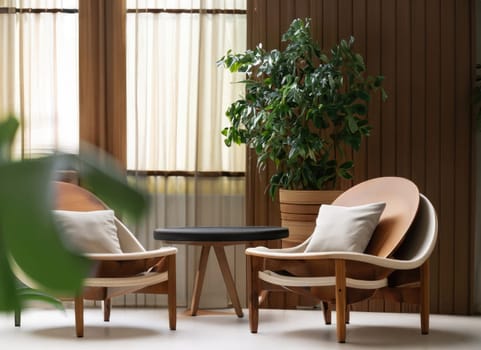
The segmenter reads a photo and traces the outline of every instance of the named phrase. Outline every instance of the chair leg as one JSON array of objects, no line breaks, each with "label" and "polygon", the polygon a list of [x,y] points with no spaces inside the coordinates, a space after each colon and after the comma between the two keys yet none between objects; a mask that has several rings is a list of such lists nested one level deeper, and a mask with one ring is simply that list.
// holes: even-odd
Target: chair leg
[{"label": "chair leg", "polygon": [[350,320],[350,310],[349,305],[346,305],[345,314],[345,320],[346,324],[349,324]]},{"label": "chair leg", "polygon": [[168,258],[168,281],[167,279],[168,287],[168,306],[169,322],[169,326],[170,330],[176,330],[176,316],[177,318],[176,309],[176,256],[171,254]]},{"label": "chair leg", "polygon": [[14,323],[15,327],[20,327],[21,325],[21,309],[19,308],[14,310]]},{"label": "chair leg", "polygon": [[322,307],[324,320],[326,325],[330,325],[332,321],[331,314],[332,316],[332,311],[328,302],[324,301],[322,301]]},{"label": "chair leg", "polygon": [[249,321],[250,329],[251,333],[257,333],[258,329],[259,311],[259,282],[258,273],[260,265],[260,259],[252,256],[248,256],[247,260],[248,282],[248,299],[249,317]]},{"label": "chair leg", "polygon": [[430,279],[429,260],[426,260],[420,269],[420,277],[421,281],[420,286],[420,308],[421,330],[421,334],[428,334],[429,332],[430,303],[430,289],[429,287],[430,283]]},{"label": "chair leg", "polygon": [[83,296],[77,296],[74,301],[75,307],[75,316],[76,336],[79,337],[83,337],[84,333],[84,328],[83,307]]},{"label": "chair leg", "polygon": [[336,285],[336,322],[337,336],[338,342],[343,343],[345,342],[346,336],[346,294],[345,261],[341,260],[336,260],[335,263]]},{"label": "chair leg", "polygon": [[105,300],[104,298],[102,305],[103,309],[104,319],[105,322],[109,322],[110,321],[111,307],[111,300],[110,298],[106,298]]}]

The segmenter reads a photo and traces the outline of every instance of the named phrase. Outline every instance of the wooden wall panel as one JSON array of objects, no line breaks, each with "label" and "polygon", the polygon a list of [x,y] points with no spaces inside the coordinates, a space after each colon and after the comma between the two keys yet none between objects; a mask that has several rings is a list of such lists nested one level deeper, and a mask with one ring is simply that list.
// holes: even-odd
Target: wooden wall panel
[{"label": "wooden wall panel", "polygon": [[453,1],[442,0],[440,3],[441,9],[440,17],[441,21],[441,53],[440,62],[442,75],[441,80],[441,92],[440,129],[441,141],[439,151],[442,156],[441,172],[439,173],[441,189],[440,194],[440,202],[437,207],[439,216],[440,236],[439,245],[441,258],[439,262],[443,275],[440,281],[440,313],[448,313],[452,311],[454,302],[453,298],[454,282],[454,258],[453,254],[454,238],[454,212],[453,208],[454,198],[454,183],[455,165],[454,158],[455,140],[454,135],[455,125],[453,115],[455,111],[453,96],[455,92],[454,81],[455,68],[454,37],[454,17],[455,5]]},{"label": "wooden wall panel", "polygon": [[[367,72],[369,75],[380,74],[381,60],[380,62],[383,35],[385,24],[383,27],[382,19],[381,0],[367,0],[366,19],[367,33],[365,54],[365,58],[367,66]],[[370,115],[369,119],[370,123],[373,128],[371,135],[366,141],[367,145],[364,152],[358,153],[362,156],[366,158],[366,163],[367,169],[366,174],[366,178],[371,178],[380,176],[381,172],[381,162],[383,149],[381,136],[382,127],[380,115],[381,102],[378,96],[374,96],[370,105]],[[363,178],[358,178],[357,181],[363,181]],[[388,85],[389,79],[386,83]]]},{"label": "wooden wall panel", "polygon": [[[352,33],[355,39],[356,39],[355,46],[358,52],[366,59],[367,24],[367,18],[366,13],[367,9],[366,0],[359,0],[357,1],[353,1],[352,19],[353,23],[352,27],[353,31]],[[354,176],[354,182],[357,183],[363,179],[367,178],[367,167],[366,156],[357,152],[353,155],[353,159],[356,165],[356,170]],[[367,149],[367,139],[363,139],[361,149]]]},{"label": "wooden wall panel", "polygon": [[[440,198],[440,188],[441,154],[439,151],[441,140],[440,125],[441,97],[441,69],[439,57],[441,56],[441,35],[440,4],[439,0],[426,0],[426,13],[430,13],[430,16],[426,16],[426,62],[430,62],[425,67],[427,85],[426,92],[426,183],[425,190],[429,195],[431,201],[436,208],[439,208]],[[441,272],[439,264],[440,254],[440,244],[437,244],[431,258],[431,308],[440,312],[439,305],[441,290],[440,278]]]},{"label": "wooden wall panel", "polygon": [[471,58],[470,50],[471,46],[471,13],[468,1],[456,1],[455,12],[455,75],[454,83],[455,87],[454,101],[456,116],[460,117],[455,119],[455,149],[454,153],[455,169],[467,169],[462,172],[456,171],[454,180],[455,194],[454,217],[455,221],[454,226],[454,299],[453,312],[466,311],[471,308],[472,296],[466,295],[466,288],[475,285],[470,279],[474,272],[472,254],[467,254],[467,249],[473,246],[474,240],[473,227],[470,221],[471,216],[469,211],[465,209],[464,203],[470,203],[471,195],[474,191],[469,178],[465,176],[474,172],[475,166],[471,164],[471,153],[466,151],[470,149],[472,141],[466,137],[466,130],[471,130],[472,119],[462,117],[471,114],[470,99],[471,88],[470,79],[475,61],[470,65],[466,63],[466,53]]},{"label": "wooden wall panel", "polygon": [[[473,162],[474,156],[473,121],[469,95],[473,80],[473,0],[248,0],[248,45],[252,47],[261,41],[267,49],[280,48],[280,36],[295,17],[311,17],[313,34],[325,50],[341,39],[353,34],[356,39],[355,49],[365,57],[369,74],[381,74],[385,76],[385,87],[389,97],[383,104],[378,96],[371,101],[369,119],[373,129],[372,135],[364,141],[362,151],[353,155],[356,166],[353,183],[379,176],[397,175],[412,179],[431,200],[436,208],[439,216],[439,240],[431,260],[431,307],[433,312],[467,314],[471,312],[473,283],[474,199],[475,180]],[[278,203],[271,201],[265,193],[267,174],[258,172],[255,166],[255,156],[251,153],[248,160],[247,224],[279,224]],[[411,306],[375,301],[370,301],[358,306],[363,309],[394,311],[416,311]],[[276,302],[286,303],[290,300],[278,297]],[[346,189],[352,183],[344,181],[341,186]],[[274,171],[268,167],[267,173]]]}]

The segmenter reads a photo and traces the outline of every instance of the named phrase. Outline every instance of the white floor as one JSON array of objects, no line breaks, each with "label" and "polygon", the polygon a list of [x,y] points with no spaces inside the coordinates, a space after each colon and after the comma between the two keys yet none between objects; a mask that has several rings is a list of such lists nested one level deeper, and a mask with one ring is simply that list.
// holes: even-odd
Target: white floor
[{"label": "white floor", "polygon": [[250,334],[248,323],[248,313],[246,309],[244,318],[237,318],[230,310],[202,311],[200,315],[195,317],[187,316],[183,309],[178,310],[177,331],[169,331],[166,309],[122,308],[113,308],[110,323],[103,323],[101,309],[86,309],[85,314],[85,338],[76,338],[74,334],[74,317],[73,310],[69,309],[64,313],[56,310],[32,308],[24,311],[22,315],[22,328],[13,327],[13,315],[0,314],[0,349],[117,349],[227,349],[231,350],[240,349],[375,349],[481,349],[481,317],[468,317],[437,315],[431,315],[431,330],[429,335],[421,335],[419,328],[419,316],[415,314],[390,314],[351,312],[351,322],[347,327],[347,344],[337,344],[335,324],[324,326],[321,311],[299,310],[260,310],[259,334]]}]

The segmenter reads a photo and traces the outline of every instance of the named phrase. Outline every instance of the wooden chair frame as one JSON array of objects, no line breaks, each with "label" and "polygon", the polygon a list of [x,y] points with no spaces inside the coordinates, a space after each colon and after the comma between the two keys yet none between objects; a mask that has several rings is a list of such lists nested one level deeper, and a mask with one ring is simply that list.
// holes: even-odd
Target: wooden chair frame
[{"label": "wooden chair frame", "polygon": [[436,243],[437,237],[437,218],[433,206],[425,196],[420,195],[419,209],[402,245],[389,257],[378,256],[364,253],[346,252],[304,252],[309,240],[295,247],[283,249],[269,249],[264,247],[250,248],[246,250],[248,261],[248,300],[250,329],[252,333],[258,333],[259,307],[268,291],[286,290],[310,297],[324,306],[324,316],[326,324],[331,322],[329,305],[336,305],[337,338],[339,342],[346,342],[346,324],[349,320],[348,305],[371,297],[376,293],[382,293],[396,300],[420,304],[421,332],[426,335],[429,331],[429,257]]},{"label": "wooden chair frame", "polygon": [[[74,299],[76,332],[77,337],[84,337],[84,320],[83,316],[84,300],[91,300],[102,301],[104,321],[110,321],[111,305],[111,298],[118,296],[133,293],[167,294],[169,321],[169,329],[176,330],[176,259],[177,247],[165,247],[154,250],[146,251],[135,237],[121,221],[115,218],[115,222],[120,243],[123,253],[84,254],[93,262],[94,268],[90,276],[84,280],[84,291]],[[55,182],[55,208],[60,210],[79,211],[92,211],[109,209],[104,203],[90,192],[78,186],[64,182]],[[16,274],[21,281],[33,288],[37,286],[17,268]],[[20,327],[20,313],[15,313],[15,325]]]}]

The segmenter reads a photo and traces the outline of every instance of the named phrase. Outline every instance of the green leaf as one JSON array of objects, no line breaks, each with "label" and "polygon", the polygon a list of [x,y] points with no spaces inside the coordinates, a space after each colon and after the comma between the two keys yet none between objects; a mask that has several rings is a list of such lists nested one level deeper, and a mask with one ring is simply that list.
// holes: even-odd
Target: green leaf
[{"label": "green leaf", "polygon": [[360,116],[363,116],[367,114],[367,107],[365,104],[359,103],[358,104],[354,104],[351,106],[352,112]]},{"label": "green leaf", "polygon": [[16,291],[16,279],[11,270],[7,256],[8,256],[4,242],[2,231],[2,229],[0,226],[0,294],[0,311],[8,311],[19,310],[21,303]]},{"label": "green leaf", "polygon": [[65,309],[63,304],[61,300],[50,295],[34,289],[27,287],[22,287],[17,289],[17,293],[22,304],[24,304],[29,301],[39,301],[44,302],[52,306],[53,306],[59,310],[64,311]]},{"label": "green leaf", "polygon": [[120,216],[127,216],[130,220],[135,220],[139,219],[148,207],[148,196],[140,190],[132,187],[128,184],[127,180],[120,167],[111,157],[99,150],[93,148],[86,145],[81,146],[82,151],[78,159],[78,169],[82,182],[82,186],[90,190],[98,196]]},{"label": "green leaf", "polygon": [[0,310],[19,310],[23,300],[32,299],[48,302],[57,307],[61,307],[58,300],[44,293],[23,288],[17,290],[17,281],[13,272],[21,274],[37,287],[49,293],[66,297],[76,295],[83,289],[83,280],[88,274],[91,268],[91,262],[81,255],[66,248],[53,218],[52,214],[54,196],[53,187],[54,172],[59,169],[75,169],[79,171],[81,179],[111,207],[118,212],[138,218],[147,206],[146,196],[137,189],[131,187],[115,162],[107,155],[91,148],[80,157],[73,155],[56,155],[49,157],[16,161],[10,161],[11,146],[18,124],[15,118],[10,117],[0,123],[0,220]]},{"label": "green leaf", "polygon": [[17,119],[12,116],[8,116],[6,120],[0,121],[0,164],[5,162],[11,159],[11,147],[17,130],[19,125]]},{"label": "green leaf", "polygon": [[350,116],[349,116],[347,120],[350,133],[355,134],[358,130],[358,126],[357,122],[354,117]]},{"label": "green leaf", "polygon": [[[358,150],[361,146],[362,137],[369,135],[371,128],[367,123],[366,117],[372,93],[380,89],[384,101],[386,94],[382,87],[383,76],[364,76],[366,69],[363,56],[353,51],[354,37],[342,40],[327,53],[321,52],[317,43],[313,40],[310,29],[310,19],[295,19],[283,35],[284,49],[265,51],[259,45],[254,52],[248,50],[234,59],[244,62],[250,61],[251,79],[245,81],[246,97],[235,102],[229,107],[227,114],[231,129],[224,136],[227,144],[235,140],[233,135],[242,135],[242,141],[255,149],[261,166],[266,168],[270,159],[279,172],[279,176],[271,177],[269,193],[273,196],[278,187],[297,189],[317,189],[335,185],[337,177],[352,178],[349,170],[352,166],[345,164],[346,168],[337,168],[337,159],[342,160],[345,152]],[[242,102],[246,108],[237,108]]]},{"label": "green leaf", "polygon": [[338,167],[341,169],[348,170],[352,168],[353,168],[354,165],[353,161],[347,161],[343,163]]},{"label": "green leaf", "polygon": [[51,211],[53,207],[53,189],[51,183],[55,166],[55,159],[51,157],[42,158],[9,163],[0,165],[0,199],[0,207],[1,233],[3,237],[6,252],[26,275],[38,284],[42,289],[67,296],[73,296],[82,289],[82,278],[87,275],[90,268],[90,262],[85,258],[66,249],[53,219]]}]

